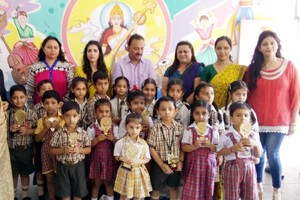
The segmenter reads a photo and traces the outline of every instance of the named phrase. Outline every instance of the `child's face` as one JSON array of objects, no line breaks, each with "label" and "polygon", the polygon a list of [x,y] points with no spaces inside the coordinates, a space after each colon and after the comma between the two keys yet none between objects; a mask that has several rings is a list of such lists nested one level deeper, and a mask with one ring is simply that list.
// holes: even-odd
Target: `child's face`
[{"label": "child's face", "polygon": [[250,111],[247,109],[238,109],[233,112],[233,116],[230,116],[231,121],[234,127],[239,129],[241,123],[244,122],[248,122],[249,124],[250,120]]},{"label": "child's face", "polygon": [[43,101],[44,108],[47,113],[47,115],[56,115],[60,106],[56,99],[52,98],[47,98],[49,99],[45,99],[44,103]]},{"label": "child's face", "polygon": [[21,91],[15,91],[11,98],[12,104],[17,108],[18,108],[22,109],[25,105],[27,101],[28,98],[27,95],[23,94],[25,93]]},{"label": "child's face", "polygon": [[155,99],[156,89],[155,85],[151,83],[149,83],[145,85],[144,86],[142,90],[145,95],[146,99],[146,100],[151,101],[154,99]]},{"label": "child's face", "polygon": [[107,105],[100,105],[100,107],[99,105],[95,111],[96,116],[99,122],[100,122],[103,117],[111,117],[111,111],[109,106]]},{"label": "child's face", "polygon": [[77,124],[80,119],[80,115],[75,109],[71,109],[73,110],[70,110],[66,112],[63,114],[63,118],[67,127],[70,128],[76,128]]},{"label": "child's face", "polygon": [[192,116],[194,120],[196,123],[201,122],[207,122],[209,118],[210,115],[208,111],[205,107],[198,107],[200,106],[196,107],[192,114]]},{"label": "child's face", "polygon": [[129,136],[132,137],[137,137],[140,133],[142,131],[142,127],[141,123],[132,121],[133,122],[128,122],[130,123],[126,124],[126,128]]},{"label": "child's face", "polygon": [[239,89],[235,91],[231,94],[231,99],[232,103],[239,102],[245,103],[244,102],[246,101],[247,97],[247,90],[240,88],[242,89]]},{"label": "child's face", "polygon": [[208,102],[210,104],[212,104],[214,100],[214,89],[211,87],[203,87],[200,91],[196,98],[199,100],[204,100]]},{"label": "child's face", "polygon": [[73,92],[77,99],[85,99],[85,97],[87,93],[87,88],[84,82],[78,82],[76,86],[73,88],[71,88],[72,93]]},{"label": "child's face", "polygon": [[109,83],[108,79],[102,80],[98,79],[95,85],[94,85],[96,89],[97,93],[97,94],[102,95],[106,95],[107,92],[109,87]]},{"label": "child's face", "polygon": [[125,97],[127,94],[128,90],[128,86],[126,81],[124,80],[119,80],[115,86],[114,87],[115,90],[117,95],[120,97]]},{"label": "child's face", "polygon": [[41,85],[39,92],[38,90],[38,94],[41,98],[45,92],[49,90],[53,90],[53,88],[52,84],[48,83],[44,83],[46,84]]},{"label": "child's face", "polygon": [[129,107],[131,112],[135,112],[142,113],[144,111],[145,107],[145,99],[142,97],[138,97],[134,98],[130,103],[129,101]]},{"label": "child's face", "polygon": [[169,91],[168,92],[168,96],[172,97],[172,99],[173,97],[175,101],[177,101],[181,100],[184,94],[184,93],[181,86],[176,84],[177,85],[173,85],[171,86]]},{"label": "child's face", "polygon": [[170,121],[174,119],[176,115],[176,110],[174,104],[170,101],[162,101],[160,104],[158,109],[157,110],[157,114],[160,116],[162,121]]}]

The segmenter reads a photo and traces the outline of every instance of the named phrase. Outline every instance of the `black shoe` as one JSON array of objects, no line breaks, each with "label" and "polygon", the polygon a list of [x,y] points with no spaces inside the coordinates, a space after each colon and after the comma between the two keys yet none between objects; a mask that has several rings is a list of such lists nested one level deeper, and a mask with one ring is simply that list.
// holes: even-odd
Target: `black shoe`
[{"label": "black shoe", "polygon": [[270,167],[269,166],[265,168],[265,172],[269,174],[272,173],[270,171]]},{"label": "black shoe", "polygon": [[32,200],[30,197],[26,197],[21,200]]},{"label": "black shoe", "polygon": [[45,194],[38,196],[38,200],[46,200],[45,195]]},{"label": "black shoe", "polygon": [[14,197],[14,200],[18,200],[18,198],[16,197]]}]

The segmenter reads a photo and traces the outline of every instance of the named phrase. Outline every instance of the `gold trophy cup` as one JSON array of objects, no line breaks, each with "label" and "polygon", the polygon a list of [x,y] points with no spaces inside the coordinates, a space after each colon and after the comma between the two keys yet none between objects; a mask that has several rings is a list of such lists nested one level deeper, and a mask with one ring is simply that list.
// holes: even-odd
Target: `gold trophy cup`
[{"label": "gold trophy cup", "polygon": [[250,132],[252,128],[251,124],[248,122],[242,122],[240,125],[240,132],[243,138],[248,138]]},{"label": "gold trophy cup", "polygon": [[144,110],[141,114],[144,121],[147,121],[149,117],[151,114],[149,110],[145,109]]},{"label": "gold trophy cup", "polygon": [[[138,153],[138,147],[132,144],[130,144],[126,149],[126,154],[125,152],[126,157],[131,159],[135,158]],[[123,162],[122,167],[126,168],[127,169],[131,169],[131,165],[128,164]]]},{"label": "gold trophy cup", "polygon": [[[54,117],[50,117],[48,120],[51,124],[55,121],[55,118]],[[55,128],[54,127],[50,127],[51,132],[54,132],[55,130]]]},{"label": "gold trophy cup", "polygon": [[170,167],[170,168],[174,169],[177,168],[177,164],[179,161],[179,156],[176,156],[172,154],[168,154],[167,157],[168,163]]},{"label": "gold trophy cup", "polygon": [[205,137],[204,138],[204,134],[207,128],[207,123],[205,122],[198,122],[197,125],[198,130],[200,135],[199,136],[197,139],[198,140],[200,140],[200,142],[203,142],[208,139]]},{"label": "gold trophy cup", "polygon": [[69,138],[69,146],[74,148],[74,146],[75,148],[77,144],[78,136],[76,132],[72,133],[70,133]]},{"label": "gold trophy cup", "polygon": [[14,114],[14,118],[16,123],[18,126],[19,127],[23,126],[25,122],[26,118],[26,112],[22,110],[17,110]]},{"label": "gold trophy cup", "polygon": [[112,125],[112,119],[108,117],[103,117],[101,120],[100,124],[101,128],[103,131],[105,136],[109,135],[108,134],[108,130],[109,131]]}]

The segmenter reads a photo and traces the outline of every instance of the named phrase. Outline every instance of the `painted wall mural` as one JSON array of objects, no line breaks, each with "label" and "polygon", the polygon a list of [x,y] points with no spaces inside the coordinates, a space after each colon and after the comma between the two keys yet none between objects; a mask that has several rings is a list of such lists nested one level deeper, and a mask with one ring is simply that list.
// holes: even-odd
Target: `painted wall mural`
[{"label": "painted wall mural", "polygon": [[198,61],[208,64],[213,63],[216,59],[214,48],[214,40],[221,35],[228,35],[233,39],[234,44],[238,46],[239,27],[242,19],[254,19],[258,16],[267,18],[267,14],[254,11],[264,2],[268,2],[269,0],[187,0],[140,0],[136,1],[122,0],[115,1],[107,0],[57,0],[53,1],[41,0],[0,0],[0,29],[1,33],[0,48],[0,58],[1,68],[4,72],[7,90],[15,83],[25,84],[30,65],[35,61],[42,40],[48,35],[57,36],[62,43],[68,60],[75,66],[80,65],[82,61],[82,54],[85,44],[90,40],[98,40],[105,55],[105,61],[108,67],[127,53],[125,49],[127,41],[131,34],[136,33],[143,35],[146,43],[144,56],[152,60],[155,65],[158,77],[162,77],[165,70],[172,62],[176,44],[182,40],[187,40],[193,43]]}]

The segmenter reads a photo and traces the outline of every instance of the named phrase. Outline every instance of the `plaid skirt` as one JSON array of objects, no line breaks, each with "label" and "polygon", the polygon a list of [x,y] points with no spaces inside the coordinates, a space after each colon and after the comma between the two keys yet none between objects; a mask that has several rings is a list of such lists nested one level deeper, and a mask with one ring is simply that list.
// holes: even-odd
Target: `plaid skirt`
[{"label": "plaid skirt", "polygon": [[240,199],[247,200],[258,200],[258,196],[256,176],[256,171],[255,166],[252,160],[253,159],[238,159],[234,160],[228,161],[225,162],[225,166],[223,170],[223,184],[224,196],[224,200],[236,200]]},{"label": "plaid skirt", "polygon": [[119,168],[117,174],[116,181],[115,179],[114,191],[119,193],[122,195],[127,196],[128,199],[133,197],[137,198],[141,198],[148,197],[150,196],[149,192],[151,192],[152,188],[149,174],[144,164],[140,166],[131,168],[131,170],[126,169],[121,166]]},{"label": "plaid skirt", "polygon": [[185,182],[183,187],[182,198],[183,200],[196,199],[211,200],[213,196],[214,186],[214,181],[216,165],[216,158],[214,154],[202,156],[195,154],[191,155],[188,155],[186,160],[185,171]]}]

